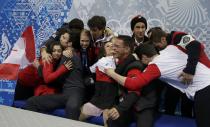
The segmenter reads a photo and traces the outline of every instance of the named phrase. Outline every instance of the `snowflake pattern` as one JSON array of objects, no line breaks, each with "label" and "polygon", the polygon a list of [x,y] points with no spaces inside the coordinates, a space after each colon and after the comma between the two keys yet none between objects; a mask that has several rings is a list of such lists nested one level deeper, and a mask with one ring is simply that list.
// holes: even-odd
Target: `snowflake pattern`
[{"label": "snowflake pattern", "polygon": [[15,89],[16,85],[16,81],[14,80],[0,80],[0,104],[7,105],[12,105],[14,97]]},{"label": "snowflake pattern", "polygon": [[3,104],[4,102],[4,98],[0,96],[0,104]]},{"label": "snowflake pattern", "polygon": [[[117,1],[107,0],[100,1],[92,0],[94,1],[88,0],[84,2],[86,0],[75,0],[73,3],[74,7],[70,12],[67,19],[71,19],[75,17],[81,18],[87,24],[88,19],[95,15],[102,15],[106,17],[108,27],[109,27],[115,32],[122,34],[127,34],[131,35],[130,22],[131,18],[138,14],[143,15],[148,21],[148,28],[156,26],[160,26],[168,32],[173,30],[184,31],[189,33],[195,36],[197,40],[206,43],[206,49],[207,53],[210,57],[210,43],[207,42],[210,41],[210,30],[209,26],[210,22],[209,18],[210,16],[210,7],[207,5],[210,5],[210,1],[206,0],[184,0],[180,2],[180,0],[128,0],[115,0]],[[184,10],[181,14],[180,10]]]},{"label": "snowflake pattern", "polygon": [[[0,13],[0,30],[1,28],[0,35],[0,63],[4,60],[9,53],[12,48],[11,48],[18,39],[21,34],[21,33],[27,26],[32,25],[34,29],[37,53],[37,56],[39,56],[39,49],[43,42],[58,28],[59,28],[67,17],[67,13],[70,9],[72,5],[72,0],[3,0],[5,1],[1,0]],[[0,104],[8,105],[12,105],[14,97],[14,93],[16,84],[16,81],[14,81],[0,80]]]},{"label": "snowflake pattern", "polygon": [[[17,40],[21,34],[21,33],[27,26],[32,25],[34,28],[36,44],[36,47],[38,50],[41,45],[55,30],[61,26],[67,16],[67,13],[70,9],[72,5],[72,0],[11,0],[3,1],[1,0],[3,4],[1,4],[0,11],[0,26],[1,32],[0,30],[0,35],[1,37],[3,33],[6,34],[11,45],[13,45]],[[1,53],[0,56],[0,64],[6,55],[4,54],[8,54],[11,48],[6,47],[2,47],[10,44],[5,44],[2,42],[2,38],[0,38],[0,45],[1,49],[7,49],[7,52]],[[39,54],[36,55],[39,56]]]}]

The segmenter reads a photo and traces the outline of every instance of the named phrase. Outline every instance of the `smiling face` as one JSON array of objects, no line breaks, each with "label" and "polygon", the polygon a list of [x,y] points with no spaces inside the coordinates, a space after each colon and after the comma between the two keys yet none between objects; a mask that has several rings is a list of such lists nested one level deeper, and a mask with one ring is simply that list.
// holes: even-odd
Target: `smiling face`
[{"label": "smiling face", "polygon": [[90,43],[90,39],[87,33],[85,32],[81,32],[80,39],[80,45],[82,49],[87,49],[89,47]]},{"label": "smiling face", "polygon": [[127,46],[125,46],[123,40],[116,38],[114,38],[113,41],[113,55],[114,57],[120,59],[118,60],[124,59],[128,54],[129,56],[130,50],[131,49]]},{"label": "smiling face", "polygon": [[104,45],[105,55],[108,56],[112,56],[113,54],[113,46],[112,42],[108,42]]},{"label": "smiling face", "polygon": [[54,45],[52,51],[52,56],[54,60],[59,60],[61,58],[62,54],[62,50],[61,45]]}]

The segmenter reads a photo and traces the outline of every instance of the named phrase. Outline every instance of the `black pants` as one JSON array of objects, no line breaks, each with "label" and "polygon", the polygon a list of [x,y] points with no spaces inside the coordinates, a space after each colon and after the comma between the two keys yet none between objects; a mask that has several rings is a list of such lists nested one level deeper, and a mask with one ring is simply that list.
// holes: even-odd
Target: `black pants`
[{"label": "black pants", "polygon": [[18,81],[15,89],[15,98],[13,99],[18,100],[24,100],[28,99],[28,98],[33,96],[34,94],[34,87],[24,86],[20,84],[19,83]]},{"label": "black pants", "polygon": [[58,108],[64,108],[65,106],[66,117],[72,119],[78,120],[80,113],[80,107],[81,107],[83,103],[84,93],[84,89],[80,88],[70,88],[69,90],[62,94],[56,94],[50,95],[36,96],[32,97],[27,100],[27,104],[26,109],[29,110],[39,112],[48,112]]},{"label": "black pants", "polygon": [[193,101],[189,100],[186,95],[177,89],[171,86],[167,86],[166,92],[165,95],[165,113],[171,115],[175,115],[174,112],[175,114],[176,107],[180,99],[181,99],[181,115],[187,117],[193,117],[192,112],[193,114]]},{"label": "black pants", "polygon": [[107,122],[109,127],[129,127],[129,125],[130,125],[132,121],[136,121],[137,123],[137,127],[153,127],[155,118],[155,108],[149,108],[145,109],[139,112],[130,111],[126,112],[123,113],[117,120],[113,120],[109,119],[108,120]]},{"label": "black pants", "polygon": [[210,86],[207,87],[201,90],[196,92],[194,99],[195,113],[195,115],[197,127],[209,127],[210,125]]}]

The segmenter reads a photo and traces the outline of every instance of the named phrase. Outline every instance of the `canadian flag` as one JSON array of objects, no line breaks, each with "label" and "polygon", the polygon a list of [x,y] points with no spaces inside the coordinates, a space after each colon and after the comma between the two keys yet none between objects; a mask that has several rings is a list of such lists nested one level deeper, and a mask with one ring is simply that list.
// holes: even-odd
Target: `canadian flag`
[{"label": "canadian flag", "polygon": [[21,36],[14,45],[14,46],[11,51],[10,55],[0,64],[0,79],[7,79],[12,80],[16,79],[17,75],[16,73],[16,71],[17,73],[19,68],[23,68],[25,67],[34,61],[36,57],[35,54],[35,46],[34,35],[32,26],[28,26],[22,34]]},{"label": "canadian flag", "polygon": [[[14,45],[9,55],[0,65],[0,104],[12,105],[10,104],[12,104],[14,95],[17,77],[18,76],[19,68],[23,68],[32,63],[35,59],[36,58],[35,53],[35,43],[33,30],[32,26],[28,26],[24,31],[21,36]],[[8,98],[10,99],[8,103]]]}]

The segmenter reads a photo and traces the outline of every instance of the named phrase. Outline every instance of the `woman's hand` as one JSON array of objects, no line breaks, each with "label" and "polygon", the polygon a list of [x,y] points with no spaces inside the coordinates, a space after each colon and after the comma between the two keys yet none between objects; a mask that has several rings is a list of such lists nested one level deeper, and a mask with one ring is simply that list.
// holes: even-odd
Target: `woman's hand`
[{"label": "woman's hand", "polygon": [[63,51],[63,55],[67,57],[68,58],[74,57],[73,56],[73,54],[72,50],[68,49],[67,49]]},{"label": "woman's hand", "polygon": [[64,66],[69,70],[71,70],[73,68],[73,64],[71,60],[66,61],[64,62]]},{"label": "woman's hand", "polygon": [[51,54],[50,54],[46,52],[43,52],[42,51],[41,56],[43,63],[47,62],[48,64],[52,62],[52,58]]}]

